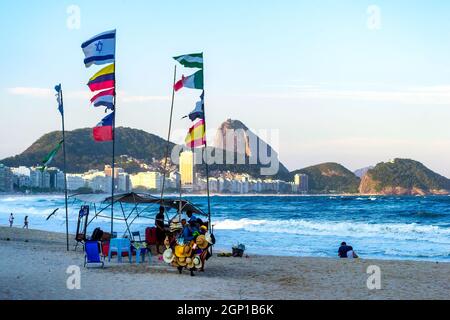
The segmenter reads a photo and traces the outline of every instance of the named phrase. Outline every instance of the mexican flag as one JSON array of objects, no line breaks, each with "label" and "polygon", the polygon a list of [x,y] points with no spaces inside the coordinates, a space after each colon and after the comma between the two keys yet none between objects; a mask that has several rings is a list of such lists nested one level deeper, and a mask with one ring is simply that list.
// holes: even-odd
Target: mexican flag
[{"label": "mexican flag", "polygon": [[187,77],[182,76],[182,79],[177,82],[174,86],[174,90],[177,91],[183,88],[199,89],[203,89],[204,85],[203,76],[203,70],[200,70],[195,73]]},{"label": "mexican flag", "polygon": [[175,57],[173,58],[185,67],[190,68],[203,68],[203,53],[195,53],[193,54],[188,54]]},{"label": "mexican flag", "polygon": [[64,140],[61,140],[57,146],[46,156],[42,162],[43,164],[44,165],[39,168],[43,171],[46,169],[58,152],[64,142]]}]

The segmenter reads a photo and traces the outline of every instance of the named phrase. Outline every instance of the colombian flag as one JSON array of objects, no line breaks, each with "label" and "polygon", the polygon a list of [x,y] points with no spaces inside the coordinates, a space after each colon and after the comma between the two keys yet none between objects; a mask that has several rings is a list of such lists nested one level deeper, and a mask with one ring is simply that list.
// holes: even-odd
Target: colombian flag
[{"label": "colombian flag", "polygon": [[205,122],[202,118],[192,126],[189,130],[189,132],[185,140],[186,146],[190,147],[191,148],[201,147],[205,145],[206,145],[205,128]]},{"label": "colombian flag", "polygon": [[93,77],[91,77],[87,85],[88,85],[90,89],[92,92],[106,89],[113,88],[115,85],[115,64],[110,64],[96,73]]}]

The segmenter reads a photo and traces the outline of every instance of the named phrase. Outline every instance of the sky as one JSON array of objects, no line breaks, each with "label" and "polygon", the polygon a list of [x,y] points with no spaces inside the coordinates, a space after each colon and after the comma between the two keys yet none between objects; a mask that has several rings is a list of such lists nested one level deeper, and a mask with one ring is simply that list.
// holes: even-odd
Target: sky
[{"label": "sky", "polygon": [[[258,134],[267,134],[267,139],[279,153],[280,160],[291,170],[329,161],[340,163],[353,170],[397,157],[416,159],[441,174],[450,177],[450,38],[450,1],[384,1],[380,0],[306,1],[152,1],[98,1],[1,0],[0,8],[0,159],[20,153],[46,132],[60,129],[61,123],[52,89],[56,83],[63,83],[67,130],[95,126],[104,115],[104,110],[96,109],[89,105],[90,92],[85,83],[100,67],[84,68],[81,43],[93,36],[106,30],[117,29],[116,75],[118,95],[117,125],[142,129],[166,138],[169,117],[171,91],[175,62],[171,57],[185,53],[204,52],[205,66],[205,104],[209,138],[213,137],[218,126],[227,119],[239,119]],[[190,124],[183,116],[193,109],[200,91],[185,89],[176,94],[174,109],[174,142],[181,142]],[[193,72],[178,65],[177,78]]]}]

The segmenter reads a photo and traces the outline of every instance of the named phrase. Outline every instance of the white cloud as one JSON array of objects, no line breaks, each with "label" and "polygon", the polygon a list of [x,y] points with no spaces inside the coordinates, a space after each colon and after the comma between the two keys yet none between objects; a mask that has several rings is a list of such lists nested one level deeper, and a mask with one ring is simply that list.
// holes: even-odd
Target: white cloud
[{"label": "white cloud", "polygon": [[170,101],[170,97],[168,96],[161,96],[141,95],[131,95],[125,92],[118,92],[119,96],[118,95],[118,100],[126,103],[141,103],[155,101]]},{"label": "white cloud", "polygon": [[288,99],[330,100],[364,101],[367,102],[390,102],[404,104],[439,105],[450,105],[450,85],[434,86],[430,86],[403,88],[388,90],[370,90],[348,89],[343,89],[325,88],[320,86],[308,85],[286,85],[285,87],[290,92],[256,95],[252,96],[265,98]]},{"label": "white cloud", "polygon": [[33,97],[46,98],[50,97],[54,94],[53,93],[51,89],[44,88],[26,87],[16,87],[12,88],[8,88],[7,90],[10,94],[15,95],[28,96]]},{"label": "white cloud", "polygon": [[[12,88],[7,88],[7,92],[12,95],[24,96],[38,98],[53,98],[55,94],[54,90],[46,88],[26,87],[14,87]],[[119,102],[128,103],[142,103],[154,101],[170,101],[170,96],[143,95],[134,95],[129,93],[125,91],[118,91],[118,98]],[[84,100],[85,101],[90,99],[94,94],[88,90],[84,91],[65,91],[64,94],[65,98],[72,99]]]}]

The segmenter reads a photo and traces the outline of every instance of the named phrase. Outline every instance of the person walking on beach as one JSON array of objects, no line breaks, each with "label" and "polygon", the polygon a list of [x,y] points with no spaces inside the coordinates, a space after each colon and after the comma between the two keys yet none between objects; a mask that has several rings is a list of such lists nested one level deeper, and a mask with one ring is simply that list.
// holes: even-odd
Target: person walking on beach
[{"label": "person walking on beach", "polygon": [[11,228],[12,227],[14,222],[14,218],[13,213],[11,213],[9,219],[9,223]]},{"label": "person walking on beach", "polygon": [[28,229],[28,216],[25,216],[24,220],[24,224],[23,228],[26,229]]},{"label": "person walking on beach", "polygon": [[346,242],[342,242],[341,245],[338,250],[338,256],[341,258],[358,258],[358,257],[354,251],[352,246],[347,245]]}]

